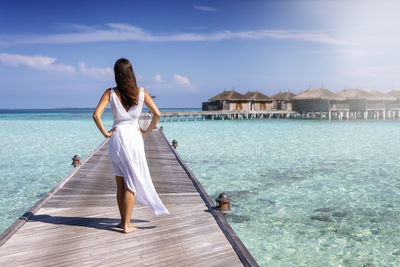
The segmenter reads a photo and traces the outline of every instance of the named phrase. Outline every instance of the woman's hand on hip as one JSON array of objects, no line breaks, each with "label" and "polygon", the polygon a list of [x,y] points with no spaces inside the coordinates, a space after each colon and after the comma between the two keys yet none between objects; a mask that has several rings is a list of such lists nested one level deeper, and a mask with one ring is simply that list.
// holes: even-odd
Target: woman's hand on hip
[{"label": "woman's hand on hip", "polygon": [[104,134],[105,138],[110,138],[112,135],[114,131],[114,128],[111,129],[111,130],[106,133],[108,134]]},{"label": "woman's hand on hip", "polygon": [[142,135],[143,136],[145,137],[150,136],[148,135],[150,134],[146,133],[147,132],[138,127],[138,129]]}]

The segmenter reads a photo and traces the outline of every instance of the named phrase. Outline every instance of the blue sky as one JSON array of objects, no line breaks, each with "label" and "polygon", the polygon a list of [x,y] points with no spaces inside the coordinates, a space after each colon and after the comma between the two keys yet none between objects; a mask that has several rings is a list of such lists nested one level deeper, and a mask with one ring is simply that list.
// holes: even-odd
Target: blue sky
[{"label": "blue sky", "polygon": [[359,0],[319,1],[286,0],[280,1],[220,1],[216,0],[150,1],[1,1],[0,6],[0,108],[34,108],[95,107],[104,90],[115,85],[112,68],[117,58],[126,57],[131,61],[140,85],[156,96],[155,100],[159,107],[200,107],[202,102],[224,90],[234,89],[243,93],[257,90],[269,95],[282,91],[301,92],[310,87],[324,87],[333,91],[356,87],[386,91],[400,89],[400,70],[399,35],[400,17],[397,13],[400,4],[395,1],[363,1]]}]

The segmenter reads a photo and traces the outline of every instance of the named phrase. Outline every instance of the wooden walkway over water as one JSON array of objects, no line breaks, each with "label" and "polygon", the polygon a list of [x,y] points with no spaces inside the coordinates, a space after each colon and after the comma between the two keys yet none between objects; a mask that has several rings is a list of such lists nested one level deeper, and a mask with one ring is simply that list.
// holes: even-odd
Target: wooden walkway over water
[{"label": "wooden walkway over water", "polygon": [[272,110],[254,111],[234,110],[230,111],[226,110],[212,111],[186,111],[166,112],[162,112],[160,122],[185,121],[214,120],[229,120],[260,119],[304,119],[321,119],[336,120],[375,119],[384,119],[382,120],[391,119],[400,119],[400,109],[394,109],[389,111],[376,109],[359,112],[350,112],[349,108],[345,109],[333,108],[326,112],[305,112],[301,113],[293,111],[283,110]]},{"label": "wooden walkway over water", "polygon": [[185,121],[192,120],[190,121],[203,120],[220,120],[245,119],[282,118],[289,118],[293,117],[296,113],[292,111],[282,110],[273,110],[253,111],[233,110],[235,111],[222,110],[217,111],[186,111],[166,112],[162,112],[160,122],[175,121]]},{"label": "wooden walkway over water", "polygon": [[104,142],[50,192],[0,236],[0,266],[140,266],[256,266],[257,264],[220,213],[212,208],[212,202],[202,187],[159,130],[155,130],[145,141],[146,155],[155,187],[170,214],[157,217],[146,207],[136,201],[131,222],[139,229],[132,234],[124,234],[115,226],[120,220],[115,196],[116,186],[108,156],[108,141]]}]

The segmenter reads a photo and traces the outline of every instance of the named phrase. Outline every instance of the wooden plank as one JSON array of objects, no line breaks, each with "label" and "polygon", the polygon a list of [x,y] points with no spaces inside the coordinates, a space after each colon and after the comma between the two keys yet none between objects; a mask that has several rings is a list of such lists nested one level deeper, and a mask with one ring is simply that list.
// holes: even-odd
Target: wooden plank
[{"label": "wooden plank", "polygon": [[[0,254],[2,258],[19,258],[25,255],[38,259],[41,257],[48,259],[52,256],[46,255],[50,248],[53,256],[68,254],[70,257],[74,257],[83,251],[87,251],[87,248],[93,247],[91,250],[92,255],[96,250],[101,249],[111,250],[114,248],[134,248],[138,245],[144,249],[158,248],[163,241],[170,241],[175,243],[178,239],[181,243],[182,241],[192,237],[203,238],[207,238],[201,235],[194,235],[192,234],[201,231],[215,229],[212,224],[202,224],[195,228],[189,226],[187,221],[186,223],[176,224],[172,224],[162,229],[155,228],[150,230],[155,232],[148,233],[146,230],[137,232],[131,243],[121,243],[121,240],[126,239],[126,237],[117,238],[113,235],[107,235],[102,239],[107,242],[98,243],[99,239],[98,236],[100,232],[80,231],[76,237],[70,235],[62,236],[57,236],[58,240],[53,239],[50,243],[42,244],[40,248],[36,249],[34,256],[29,250],[21,251],[21,246],[24,247],[26,243],[31,241],[31,239],[27,239],[24,243],[14,244],[12,254]],[[178,236],[171,230],[176,229],[182,229],[182,231],[186,224],[187,229]],[[156,238],[147,238],[150,235]],[[146,245],[147,243],[151,243],[151,245]],[[59,242],[61,238],[63,242]],[[74,246],[70,245],[74,242]],[[46,233],[47,235],[52,233]]]}]

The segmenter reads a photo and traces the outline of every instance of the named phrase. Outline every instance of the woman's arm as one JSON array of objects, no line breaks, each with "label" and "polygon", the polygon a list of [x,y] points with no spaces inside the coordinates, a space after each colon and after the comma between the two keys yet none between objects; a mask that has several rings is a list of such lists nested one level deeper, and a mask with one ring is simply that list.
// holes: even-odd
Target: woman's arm
[{"label": "woman's arm", "polygon": [[101,117],[104,111],[110,100],[110,95],[111,89],[107,89],[103,94],[93,114],[93,118],[98,128],[105,137],[108,138],[111,136],[114,129],[113,129],[109,131],[106,130],[102,121]]},{"label": "woman's arm", "polygon": [[144,102],[152,114],[152,118],[151,122],[149,126],[146,130],[141,130],[142,135],[146,137],[150,135],[151,131],[154,129],[157,124],[159,120],[161,115],[159,110],[153,100],[149,93],[144,89]]}]

